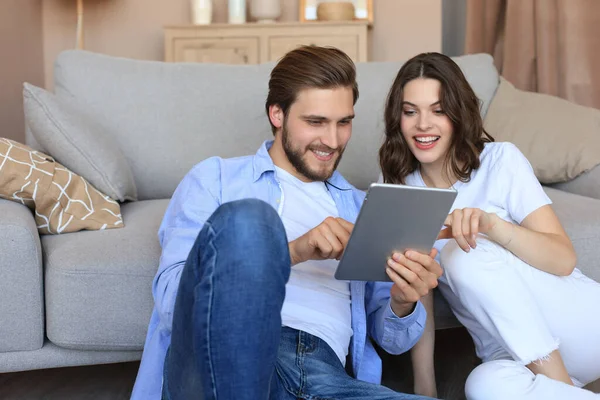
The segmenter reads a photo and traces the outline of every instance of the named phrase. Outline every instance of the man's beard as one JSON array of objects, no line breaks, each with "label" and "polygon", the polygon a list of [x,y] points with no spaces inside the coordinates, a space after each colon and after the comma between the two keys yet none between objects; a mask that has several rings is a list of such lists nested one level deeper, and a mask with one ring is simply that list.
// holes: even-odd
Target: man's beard
[{"label": "man's beard", "polygon": [[[342,158],[344,148],[338,151],[325,146],[309,146],[303,154],[301,149],[294,148],[290,139],[286,124],[284,122],[282,129],[282,142],[284,151],[289,161],[296,171],[311,181],[325,181],[332,176]],[[338,155],[331,170],[321,171],[317,171],[311,170],[308,164],[302,157],[311,149],[315,150],[330,151],[338,152]]]}]

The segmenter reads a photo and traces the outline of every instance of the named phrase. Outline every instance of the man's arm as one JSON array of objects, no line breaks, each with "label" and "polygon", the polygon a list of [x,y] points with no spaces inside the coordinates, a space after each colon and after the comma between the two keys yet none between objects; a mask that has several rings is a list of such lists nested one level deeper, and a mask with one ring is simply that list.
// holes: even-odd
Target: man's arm
[{"label": "man's arm", "polygon": [[423,306],[419,300],[415,303],[408,304],[403,313],[397,315],[392,308],[392,302],[390,294],[393,283],[369,282],[366,286],[366,305],[368,329],[369,335],[374,339],[377,344],[390,354],[401,354],[411,349],[421,337],[424,330],[426,318],[426,313]]},{"label": "man's arm", "polygon": [[198,165],[187,174],[178,186],[170,202],[158,232],[159,239],[162,249],[159,267],[153,282],[153,294],[157,311],[162,323],[169,328],[172,324],[172,317],[181,273],[193,245],[205,222],[220,205],[220,171],[219,160],[215,158],[210,158]]},{"label": "man's arm", "polygon": [[[414,251],[408,251],[404,254],[394,253],[388,261],[386,272],[393,283],[380,288],[383,283],[373,283],[374,288],[370,293],[367,288],[367,306],[369,329],[370,334],[380,345],[385,350],[393,354],[401,353],[411,348],[420,339],[426,324],[426,312],[419,300],[437,286],[437,279],[443,274],[440,265],[434,260],[438,250],[433,249],[429,255],[421,254]],[[384,289],[389,289],[386,297]]]}]

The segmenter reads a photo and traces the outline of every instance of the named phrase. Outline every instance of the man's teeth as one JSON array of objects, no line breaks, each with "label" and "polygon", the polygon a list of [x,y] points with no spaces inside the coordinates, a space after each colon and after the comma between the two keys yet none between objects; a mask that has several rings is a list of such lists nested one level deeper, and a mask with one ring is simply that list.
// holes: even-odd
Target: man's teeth
[{"label": "man's teeth", "polygon": [[430,143],[439,139],[439,137],[437,136],[431,136],[429,137],[415,137],[415,141],[416,140],[421,143]]},{"label": "man's teeth", "polygon": [[312,151],[317,155],[322,157],[326,157],[332,154],[331,152],[326,152],[315,150]]}]

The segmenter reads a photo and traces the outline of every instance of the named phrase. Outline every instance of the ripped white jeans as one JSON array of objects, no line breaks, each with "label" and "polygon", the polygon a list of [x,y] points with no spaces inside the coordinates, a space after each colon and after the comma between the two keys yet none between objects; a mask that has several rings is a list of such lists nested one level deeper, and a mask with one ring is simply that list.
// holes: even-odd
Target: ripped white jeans
[{"label": "ripped white jeans", "polygon": [[[474,340],[477,354],[484,362],[472,372],[467,381],[465,390],[468,400],[521,399],[559,400],[600,399],[600,396],[579,388],[600,378],[600,284],[586,277],[577,268],[570,276],[560,277],[539,270],[527,264],[499,245],[480,236],[477,241],[477,247],[466,254],[452,239],[441,250],[440,259],[444,272],[439,287],[458,319],[467,329]],[[525,365],[544,358],[558,348],[576,388],[541,375],[534,375]]]}]

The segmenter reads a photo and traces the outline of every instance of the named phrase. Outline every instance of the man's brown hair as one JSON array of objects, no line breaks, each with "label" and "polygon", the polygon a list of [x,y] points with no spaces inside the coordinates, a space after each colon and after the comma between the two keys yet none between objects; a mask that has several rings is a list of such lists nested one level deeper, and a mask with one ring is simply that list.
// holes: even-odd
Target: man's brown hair
[{"label": "man's brown hair", "polygon": [[[343,87],[352,88],[354,101],[354,105],[359,97],[355,66],[349,56],[339,49],[331,47],[307,46],[302,46],[287,53],[277,64],[271,72],[269,83],[269,91],[265,106],[268,117],[270,106],[277,105],[282,109],[284,116],[288,116],[291,105],[295,102],[300,91],[313,88],[322,89],[329,89]],[[274,135],[276,129],[269,119]]]},{"label": "man's brown hair", "polygon": [[422,53],[409,60],[401,67],[389,92],[384,114],[385,124],[385,140],[379,151],[380,165],[385,183],[403,184],[407,176],[418,168],[419,163],[410,150],[401,130],[403,91],[407,83],[418,78],[426,78],[438,80],[441,85],[439,96],[441,107],[452,123],[453,133],[448,153],[444,162],[444,173],[451,171],[460,181],[467,182],[470,178],[471,172],[480,166],[479,158],[485,143],[495,141],[484,129],[480,109],[479,100],[459,67],[452,59],[439,53]]}]

